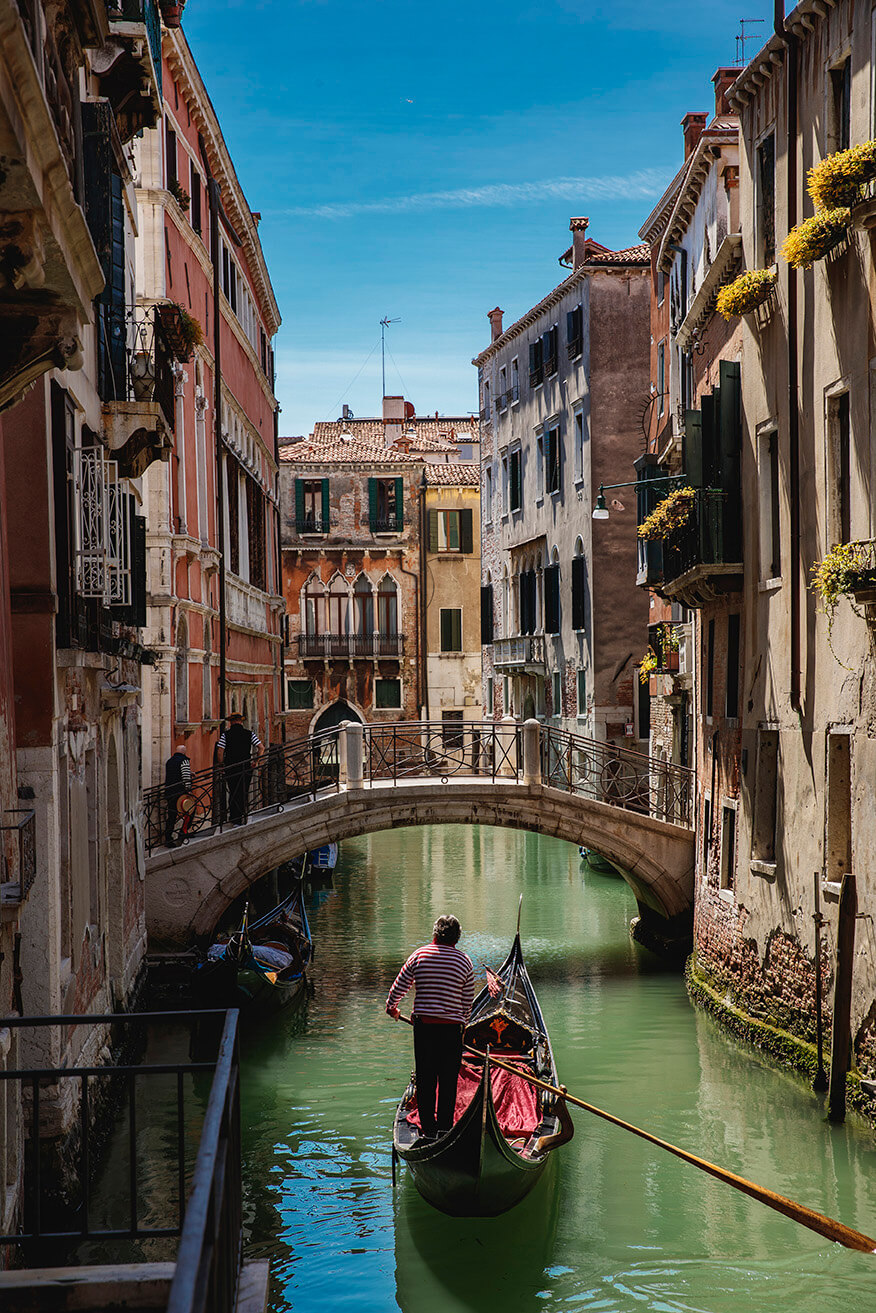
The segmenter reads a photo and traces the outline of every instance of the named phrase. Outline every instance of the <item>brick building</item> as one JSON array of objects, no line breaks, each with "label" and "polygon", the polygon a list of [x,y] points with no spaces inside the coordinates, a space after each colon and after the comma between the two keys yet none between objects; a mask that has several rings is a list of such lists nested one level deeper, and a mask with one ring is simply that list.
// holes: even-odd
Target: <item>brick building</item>
[{"label": "brick building", "polygon": [[[281,321],[258,235],[259,218],[247,204],[208,94],[181,28],[163,34],[162,120],[137,143],[137,198],[140,211],[138,313],[147,316],[175,302],[197,326],[173,378],[174,440],[170,461],[147,474],[149,589],[147,635],[155,660],[144,685],[144,775],[153,784],[163,778],[163,764],[178,742],[185,742],[194,770],[211,766],[223,711],[242,711],[265,746],[280,737],[281,665],[278,473],[272,339]],[[218,298],[214,304],[214,260],[217,266]],[[217,500],[217,470],[222,493]]]},{"label": "brick building", "polygon": [[610,522],[593,523],[591,516],[599,485],[625,481],[642,444],[641,415],[649,397],[649,250],[645,245],[612,252],[587,236],[587,218],[572,219],[573,245],[560,260],[572,269],[559,285],[507,329],[500,309],[490,312],[492,343],[473,361],[478,370],[481,416],[484,703],[488,714],[547,717],[566,728],[597,738],[637,736],[639,720],[634,663],[646,639],[647,603],[635,586],[636,520],[635,497],[612,493]]},{"label": "brick building", "polygon": [[[357,419],[347,414],[338,422],[317,424],[309,440],[281,445],[281,505],[283,532],[283,578],[287,617],[286,678],[288,734],[294,737],[328,728],[342,720],[417,720],[428,710],[465,711],[477,657],[477,576],[427,558],[431,516],[435,516],[435,557],[476,560],[472,417],[417,418],[410,405],[397,398],[385,398],[382,419]],[[455,603],[442,618],[442,597]],[[468,663],[468,675],[449,669]],[[450,651],[439,656],[444,638]]]}]

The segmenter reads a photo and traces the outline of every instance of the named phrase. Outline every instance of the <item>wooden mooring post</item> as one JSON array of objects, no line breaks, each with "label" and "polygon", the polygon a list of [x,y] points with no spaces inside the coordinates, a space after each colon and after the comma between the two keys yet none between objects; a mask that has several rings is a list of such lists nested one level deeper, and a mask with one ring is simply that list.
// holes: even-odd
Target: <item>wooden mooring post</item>
[{"label": "wooden mooring post", "polygon": [[846,1109],[846,1079],[849,1068],[851,1040],[851,1001],[857,900],[854,874],[848,872],[843,875],[839,903],[830,1074],[828,1104],[828,1117],[831,1122],[844,1122]]}]

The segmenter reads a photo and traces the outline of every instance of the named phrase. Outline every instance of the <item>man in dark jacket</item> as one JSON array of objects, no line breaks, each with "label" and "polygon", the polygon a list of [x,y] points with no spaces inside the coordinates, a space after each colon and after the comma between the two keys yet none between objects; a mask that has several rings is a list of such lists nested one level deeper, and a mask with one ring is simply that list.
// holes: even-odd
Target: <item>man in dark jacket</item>
[{"label": "man in dark jacket", "polygon": [[184,745],[177,746],[165,766],[165,801],[166,805],[165,828],[165,844],[168,848],[174,846],[174,831],[179,818],[178,805],[179,799],[188,793],[191,787],[191,774],[190,761]]},{"label": "man in dark jacket", "polygon": [[244,725],[242,713],[234,712],[229,716],[230,726],[221,733],[217,746],[217,763],[225,768],[225,777],[228,789],[229,819],[233,824],[244,824],[247,816],[253,757],[259,753],[262,745],[257,736]]}]

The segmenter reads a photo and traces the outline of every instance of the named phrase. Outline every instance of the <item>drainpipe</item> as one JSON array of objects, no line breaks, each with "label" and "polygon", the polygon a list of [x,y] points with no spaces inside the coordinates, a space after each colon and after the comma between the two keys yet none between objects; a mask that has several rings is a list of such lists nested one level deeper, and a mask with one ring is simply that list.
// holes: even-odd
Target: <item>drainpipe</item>
[{"label": "drainpipe", "polygon": [[427,655],[427,608],[428,604],[426,567],[427,535],[428,530],[426,504],[426,491],[427,487],[426,474],[424,469],[418,493],[420,530],[419,560],[421,605],[420,612],[419,656],[421,665],[420,675],[423,694],[423,703],[426,721],[430,719]]},{"label": "drainpipe", "polygon": [[[798,315],[796,270],[787,263],[788,371],[789,489],[791,550],[790,633],[790,698],[792,707],[799,713],[801,706],[801,601],[800,556],[801,547],[798,364]],[[785,29],[785,0],[775,0],[774,15],[774,31],[786,48],[786,158],[787,180],[786,205],[789,231],[797,224],[797,189],[798,45],[796,36]]]},{"label": "drainpipe", "polygon": [[[279,408],[275,403],[274,414],[274,451],[277,468],[277,504],[275,511],[277,594],[285,598],[282,562],[282,543],[281,539],[282,527],[281,490],[279,455]],[[280,736],[282,742],[286,742],[286,722],[285,718],[286,706],[285,665],[287,651],[285,599],[284,608],[279,620],[280,640],[280,669],[279,692]],[[275,385],[272,368],[272,392]]]},{"label": "drainpipe", "polygon": [[222,427],[221,324],[220,302],[219,219],[221,197],[219,184],[210,176],[208,180],[208,193],[210,213],[210,235],[213,272],[213,343],[214,365],[214,416],[216,480],[217,543],[219,554],[219,712],[220,723],[226,720],[226,587],[224,507],[222,498],[223,478],[222,454],[223,450]]}]

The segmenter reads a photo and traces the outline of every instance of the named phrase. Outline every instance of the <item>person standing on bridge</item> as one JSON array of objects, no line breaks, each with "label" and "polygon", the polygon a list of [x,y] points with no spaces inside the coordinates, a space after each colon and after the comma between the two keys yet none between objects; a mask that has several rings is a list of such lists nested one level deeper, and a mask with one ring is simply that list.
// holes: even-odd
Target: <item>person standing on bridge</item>
[{"label": "person standing on bridge", "polygon": [[257,736],[244,725],[244,716],[239,712],[232,712],[229,718],[230,724],[219,737],[216,756],[218,765],[225,768],[225,777],[228,789],[229,819],[233,824],[244,825],[247,819],[250,785],[253,771],[252,762],[261,750],[262,745]]},{"label": "person standing on bridge", "polygon": [[191,772],[190,761],[184,743],[175,748],[174,752],[167,760],[165,766],[165,846],[170,847],[174,846],[174,834],[179,815],[179,800],[187,795],[191,788]]},{"label": "person standing on bridge", "polygon": [[450,1129],[453,1125],[458,1077],[461,1064],[463,1036],[474,999],[474,974],[471,959],[456,947],[461,933],[460,923],[454,915],[441,915],[434,924],[432,941],[416,950],[404,964],[391,987],[386,1003],[386,1013],[398,1020],[400,1002],[413,985],[416,991],[413,1012],[417,1102],[423,1137],[433,1137]]}]

